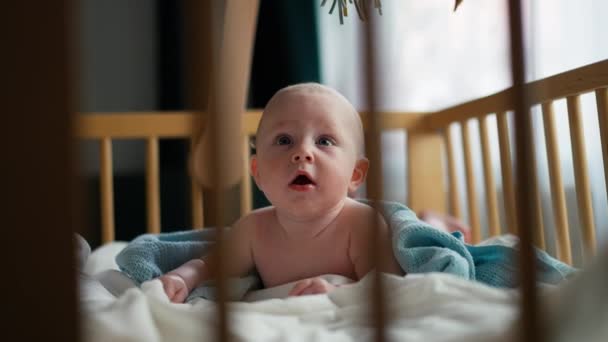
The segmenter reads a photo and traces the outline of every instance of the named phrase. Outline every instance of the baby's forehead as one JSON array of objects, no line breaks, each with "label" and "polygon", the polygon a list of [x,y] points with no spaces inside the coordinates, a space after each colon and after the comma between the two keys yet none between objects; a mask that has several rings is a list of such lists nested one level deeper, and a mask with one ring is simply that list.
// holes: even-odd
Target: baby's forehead
[{"label": "baby's forehead", "polygon": [[295,89],[286,89],[279,92],[268,102],[267,109],[271,109],[274,107],[285,105],[290,106],[334,106],[339,107],[343,106],[348,109],[349,103],[342,99],[340,95],[329,90],[319,89],[297,88]]},{"label": "baby's forehead", "polygon": [[336,92],[320,89],[308,89],[298,89],[282,91],[273,97],[266,107],[263,114],[262,121],[270,121],[270,117],[275,121],[291,117],[300,118],[304,115],[311,116],[318,116],[321,121],[324,119],[335,119],[335,124],[339,125],[350,124],[356,124],[360,119],[358,114],[354,108],[349,102]]}]

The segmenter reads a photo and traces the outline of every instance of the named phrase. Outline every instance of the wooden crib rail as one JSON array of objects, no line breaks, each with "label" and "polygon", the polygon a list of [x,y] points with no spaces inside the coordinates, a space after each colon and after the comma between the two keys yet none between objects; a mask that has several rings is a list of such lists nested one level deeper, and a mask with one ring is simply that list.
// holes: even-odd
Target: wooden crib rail
[{"label": "wooden crib rail", "polygon": [[[205,129],[204,123],[206,114],[182,111],[165,111],[161,112],[135,112],[89,113],[77,115],[76,136],[82,139],[100,140],[100,190],[102,243],[112,242],[115,238],[112,142],[116,139],[137,139],[146,141],[146,209],[149,234],[161,232],[160,213],[161,205],[159,183],[160,174],[159,165],[159,139],[176,138],[189,139],[192,152],[196,144],[194,127]],[[421,127],[421,118],[428,113],[414,112],[383,112],[378,114],[380,130],[413,130]],[[243,140],[242,157],[245,162],[250,158],[249,138],[255,134],[262,112],[258,110],[248,110],[242,117],[242,136]],[[203,198],[200,184],[191,177],[191,200],[193,228],[202,228],[204,223]],[[248,163],[244,162],[242,171],[241,214],[245,214],[252,209],[251,190],[252,186],[248,171]],[[369,114],[361,113],[362,120],[365,130],[369,127]],[[417,184],[420,188],[425,183],[421,181]],[[421,197],[418,201],[426,201]],[[425,157],[420,155],[421,161]],[[434,168],[439,172],[440,168]]]},{"label": "wooden crib rail", "polygon": [[[558,258],[571,264],[572,260],[564,187],[561,172],[560,155],[557,140],[553,107],[553,101],[565,98],[567,103],[573,158],[578,208],[583,242],[586,254],[591,255],[595,254],[596,244],[595,227],[589,180],[584,136],[582,126],[582,113],[580,107],[580,96],[586,93],[595,92],[602,144],[605,177],[608,182],[608,99],[608,60],[605,60],[527,84],[523,88],[528,95],[530,105],[541,104],[542,110],[551,188],[553,212],[555,221]],[[492,170],[488,148],[488,115],[496,115],[506,219],[509,231],[514,233],[518,232],[515,187],[513,175],[509,137],[508,111],[513,110],[514,89],[511,88],[498,93],[436,112],[424,117],[422,126],[443,132],[446,141],[449,184],[452,213],[460,216],[454,154],[454,137],[451,131],[451,125],[460,125],[468,199],[467,204],[469,220],[473,230],[473,242],[480,241],[478,202],[475,186],[476,177],[471,158],[471,136],[469,132],[469,125],[475,122],[479,124],[479,129],[484,182],[488,211],[488,217],[490,237],[499,234],[501,230],[497,216],[498,211]],[[532,148],[532,163],[528,166],[531,170],[531,202],[534,214],[534,242],[541,248],[545,247],[543,223],[537,172],[537,159]],[[528,120],[532,120],[532,114],[528,113]]]},{"label": "wooden crib rail", "polygon": [[[608,59],[588,65],[549,77],[526,84],[524,89],[529,96],[530,104],[537,104],[589,92],[608,87]],[[500,92],[478,99],[432,113],[425,120],[429,128],[442,129],[453,122],[461,122],[466,119],[479,118],[490,113],[506,112],[513,109],[513,101],[514,91],[512,87]]]}]

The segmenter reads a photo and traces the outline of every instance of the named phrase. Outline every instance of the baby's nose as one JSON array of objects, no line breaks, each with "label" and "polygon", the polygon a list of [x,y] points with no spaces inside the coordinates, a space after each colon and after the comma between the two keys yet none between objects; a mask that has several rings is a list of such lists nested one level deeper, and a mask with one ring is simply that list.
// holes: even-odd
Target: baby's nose
[{"label": "baby's nose", "polygon": [[313,157],[311,153],[307,151],[301,150],[296,152],[292,155],[291,161],[294,163],[305,162],[311,162],[313,161]]}]

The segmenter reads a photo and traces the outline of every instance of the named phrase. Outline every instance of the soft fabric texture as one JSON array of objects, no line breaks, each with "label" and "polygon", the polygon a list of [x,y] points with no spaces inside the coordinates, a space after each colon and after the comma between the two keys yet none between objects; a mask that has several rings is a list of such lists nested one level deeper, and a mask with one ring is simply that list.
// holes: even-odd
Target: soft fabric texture
[{"label": "soft fabric texture", "polygon": [[[470,245],[464,243],[461,232],[449,234],[434,228],[423,221],[418,220],[414,212],[402,204],[393,202],[382,202],[383,214],[393,233],[393,248],[395,256],[406,273],[440,272],[453,274],[469,279],[476,280],[494,287],[515,287],[517,279],[517,250],[511,246],[498,244]],[[545,284],[557,284],[571,276],[576,270],[570,266],[550,256],[546,252],[536,249],[537,270],[537,282]]]},{"label": "soft fabric texture", "polygon": [[74,232],[74,243],[76,247],[76,254],[77,260],[78,270],[81,271],[86,263],[91,252],[90,246],[86,240],[80,235]]},{"label": "soft fabric texture", "polygon": [[[390,300],[386,308],[391,314],[391,323],[386,325],[387,336],[396,341],[418,340],[451,342],[456,341],[509,341],[515,339],[508,334],[517,330],[512,327],[518,316],[518,297],[516,291],[493,288],[446,274],[433,273],[403,277],[384,275],[385,294]],[[253,302],[228,302],[230,317],[230,332],[232,339],[240,341],[268,341],[295,342],[306,341],[333,342],[372,341],[374,336],[374,326],[371,320],[368,299],[373,280],[371,273],[352,286],[339,288],[327,294],[265,300]],[[80,306],[82,313],[83,339],[90,342],[99,341],[201,341],[211,339],[216,334],[218,321],[217,307],[214,302],[198,298],[186,304],[175,304],[168,301],[160,282],[156,280],[143,283],[140,288],[130,288],[117,299],[109,293],[96,281],[81,282]]]},{"label": "soft fabric texture", "polygon": [[[380,208],[392,232],[393,251],[398,262],[407,274],[435,272],[448,273],[496,287],[516,287],[516,249],[510,246],[496,245],[471,246],[465,244],[459,232],[449,234],[439,230],[419,220],[411,210],[402,204],[393,202],[380,202]],[[167,233],[156,235],[143,235],[135,239],[117,256],[116,261],[121,270],[139,283],[152,279],[175,268],[189,260],[204,255],[213,243],[214,230],[210,228],[202,230]],[[537,279],[540,283],[557,284],[575,272],[575,269],[551,257],[547,253],[537,250]],[[258,288],[261,284],[259,277],[253,275],[231,281],[230,298],[240,299],[248,290]],[[211,282],[194,290],[191,296],[214,299],[214,290]]]},{"label": "soft fabric texture", "polygon": [[[392,340],[405,341],[413,340],[450,342],[455,341],[515,341],[521,329],[518,325],[520,295],[515,290],[494,288],[448,274],[430,273],[400,277],[384,274],[384,291],[391,320],[386,326],[386,333]],[[117,299],[92,276],[80,280],[79,306],[82,314],[82,337],[87,341],[200,341],[216,333],[218,313],[215,303],[197,297],[186,305],[170,303],[159,281],[155,280],[124,290]],[[231,336],[240,341],[329,341],[333,342],[368,341],[374,338],[374,326],[371,320],[368,300],[373,278],[371,273],[352,286],[339,288],[327,294],[257,301],[252,303],[242,302],[229,302]],[[608,253],[600,253],[594,265],[563,286],[539,289],[541,310],[546,319],[548,338],[553,341],[590,341],[605,342],[608,331],[608,296],[605,290],[608,286]],[[95,250],[88,259],[87,268],[94,274],[99,274],[113,263],[114,257],[125,244],[113,242]],[[37,310],[33,307],[23,310]]]},{"label": "soft fabric texture", "polygon": [[[139,284],[157,277],[174,269],[188,261],[205,255],[213,244],[216,232],[214,228],[207,228],[202,230],[194,230],[166,233],[141,235],[128,244],[116,257],[116,262],[121,270],[133,280]],[[229,279],[228,298],[236,300],[241,299],[248,291],[261,288],[261,279],[254,274],[246,277]],[[216,299],[215,283],[211,280],[202,284],[191,292],[186,301],[199,297],[210,299]]]}]

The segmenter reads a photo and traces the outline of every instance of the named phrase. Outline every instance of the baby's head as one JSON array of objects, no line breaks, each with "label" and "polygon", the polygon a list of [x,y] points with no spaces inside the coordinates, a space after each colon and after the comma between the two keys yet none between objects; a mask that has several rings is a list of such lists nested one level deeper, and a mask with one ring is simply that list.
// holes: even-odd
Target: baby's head
[{"label": "baby's head", "polygon": [[363,156],[363,130],[359,115],[350,102],[336,91],[329,87],[314,83],[305,83],[284,88],[277,92],[268,103],[259,124],[256,139],[256,152],[251,161],[251,172],[256,182],[272,204],[279,208],[288,208],[302,210],[309,212],[330,206],[338,205],[346,198],[348,193],[357,189],[365,179],[369,163]]}]

